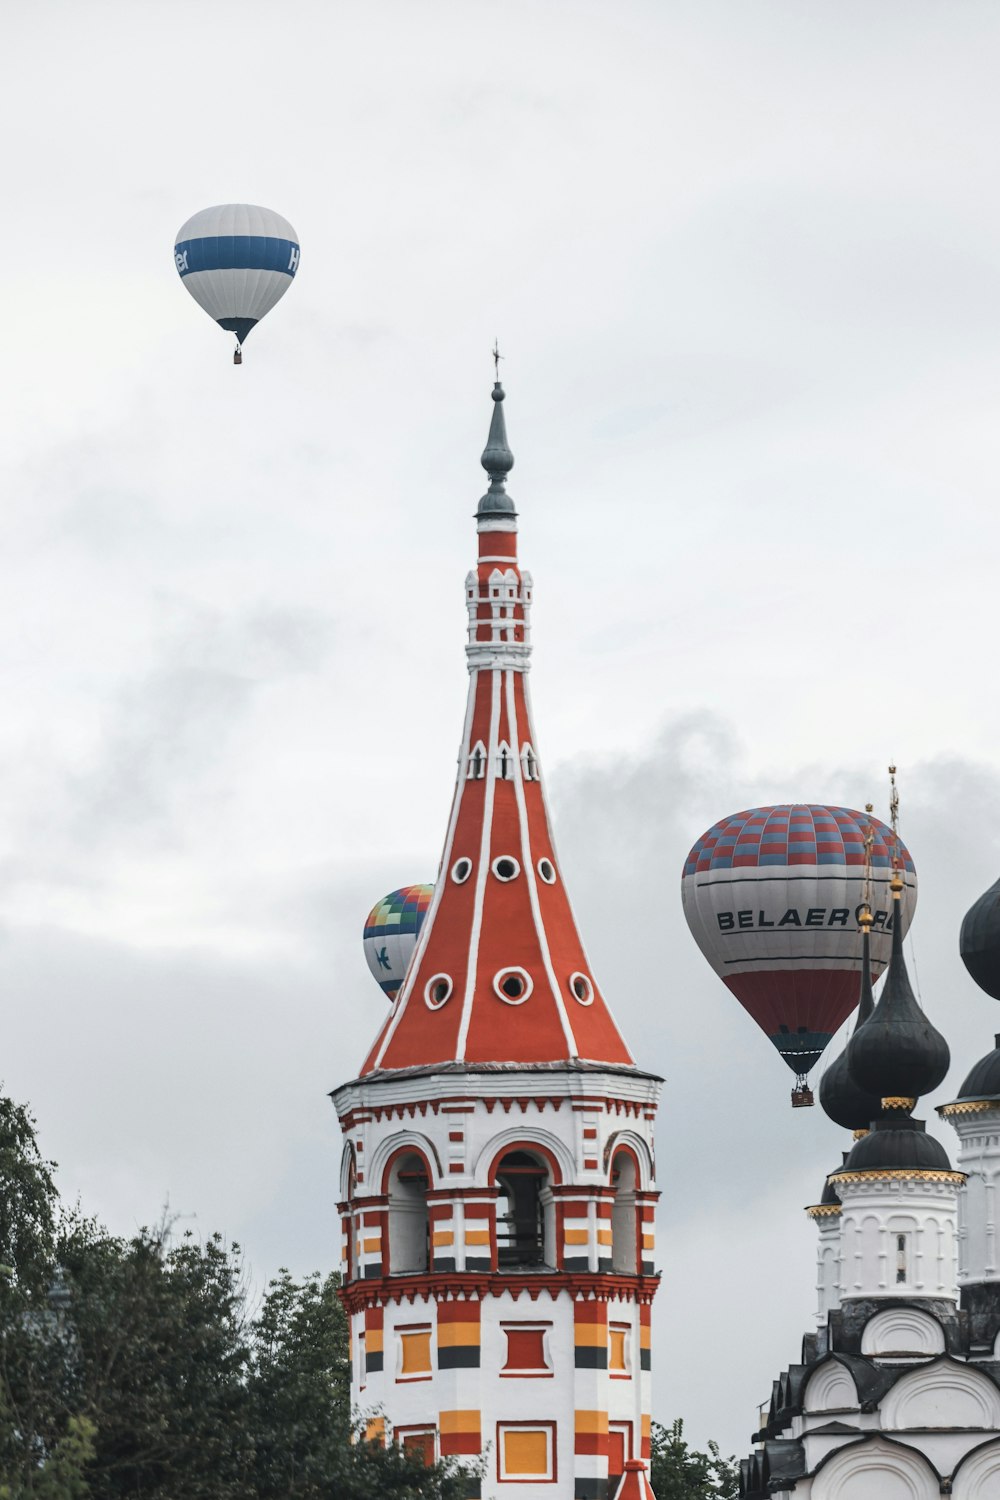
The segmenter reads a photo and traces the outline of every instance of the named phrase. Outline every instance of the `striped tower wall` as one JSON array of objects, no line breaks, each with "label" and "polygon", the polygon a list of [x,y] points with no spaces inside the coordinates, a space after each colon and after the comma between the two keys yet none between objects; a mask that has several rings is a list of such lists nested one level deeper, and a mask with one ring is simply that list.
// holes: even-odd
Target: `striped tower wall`
[{"label": "striped tower wall", "polygon": [[[654,1190],[652,1134],[659,1081],[636,1073],[546,1073],[543,1095],[525,1091],[531,1075],[502,1073],[356,1081],[335,1094],[346,1139],[343,1167],[344,1293],[353,1335],[352,1399],[357,1415],[382,1413],[391,1434],[432,1454],[487,1462],[484,1481],[469,1480],[468,1495],[557,1500],[608,1500],[609,1473],[649,1452],[649,1308],[657,1283],[650,1258]],[[507,1271],[498,1265],[497,1188],[489,1173],[499,1153],[538,1147],[552,1163],[546,1265],[535,1270]],[[391,1175],[401,1151],[427,1163],[427,1265],[419,1271],[390,1271],[394,1228]],[[624,1152],[640,1168],[634,1206],[635,1263],[630,1271],[614,1270],[615,1169]],[[531,1455],[533,1443],[548,1445],[553,1477],[534,1481],[504,1476],[499,1458],[514,1434],[514,1453]]]}]

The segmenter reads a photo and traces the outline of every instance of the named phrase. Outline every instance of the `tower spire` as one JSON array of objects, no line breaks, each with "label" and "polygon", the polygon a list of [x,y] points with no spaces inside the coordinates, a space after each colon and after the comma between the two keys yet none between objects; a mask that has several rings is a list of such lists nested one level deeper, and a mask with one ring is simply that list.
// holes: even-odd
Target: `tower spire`
[{"label": "tower spire", "polygon": [[526,677],[530,664],[531,575],[518,562],[516,512],[504,482],[514,462],[503,419],[505,394],[498,379],[492,390],[493,412],[482,462],[491,482],[477,509],[478,562],[465,579],[469,696],[453,806],[433,899],[392,1012],[365,1063],[363,1073],[446,1063],[525,1063],[548,1066],[580,1061],[634,1068],[634,1062],[592,973],[567,896],[553,839]]},{"label": "tower spire", "polygon": [[[489,488],[479,501],[477,512],[478,518],[499,517],[516,517],[513,499],[506,493],[506,478],[514,464],[514,456],[510,449],[507,437],[503,407],[505,393],[498,377],[492,390],[493,409],[487,442],[481,457],[481,462],[490,479]],[[495,348],[494,357],[497,362],[501,356]],[[497,365],[497,378],[500,373]]]}]

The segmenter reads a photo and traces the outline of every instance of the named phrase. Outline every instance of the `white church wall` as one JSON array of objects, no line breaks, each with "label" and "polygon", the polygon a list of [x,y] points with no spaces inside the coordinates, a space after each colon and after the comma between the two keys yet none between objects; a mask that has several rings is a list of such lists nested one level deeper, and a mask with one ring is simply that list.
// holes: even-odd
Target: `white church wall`
[{"label": "white church wall", "polygon": [[962,1463],[955,1474],[952,1489],[953,1500],[989,1500],[1000,1495],[1000,1441],[994,1441],[971,1452]]}]

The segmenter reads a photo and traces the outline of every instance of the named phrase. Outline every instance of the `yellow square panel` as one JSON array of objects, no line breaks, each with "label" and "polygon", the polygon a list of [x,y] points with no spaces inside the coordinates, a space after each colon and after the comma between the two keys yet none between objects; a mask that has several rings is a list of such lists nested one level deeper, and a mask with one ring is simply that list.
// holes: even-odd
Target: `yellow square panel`
[{"label": "yellow square panel", "polygon": [[509,1428],[502,1431],[504,1476],[508,1478],[521,1477],[549,1477],[549,1434],[545,1428]]},{"label": "yellow square panel", "polygon": [[402,1355],[401,1376],[411,1376],[431,1373],[431,1353],[430,1349],[431,1335],[430,1329],[400,1333]]}]

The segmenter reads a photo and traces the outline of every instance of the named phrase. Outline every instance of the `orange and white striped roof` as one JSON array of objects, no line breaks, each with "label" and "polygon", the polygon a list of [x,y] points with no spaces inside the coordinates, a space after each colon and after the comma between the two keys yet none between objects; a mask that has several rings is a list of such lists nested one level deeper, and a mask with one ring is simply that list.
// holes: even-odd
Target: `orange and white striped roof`
[{"label": "orange and white striped roof", "polygon": [[483,461],[492,481],[476,515],[480,557],[467,579],[469,693],[455,793],[433,900],[402,987],[361,1073],[449,1063],[534,1064],[579,1059],[602,1064],[635,1065],[594,978],[576,926],[553,840],[527,685],[530,650],[531,576],[518,565],[516,514],[504,486],[513,458],[507,445],[502,405],[505,395],[498,381],[493,390],[494,413]]}]

